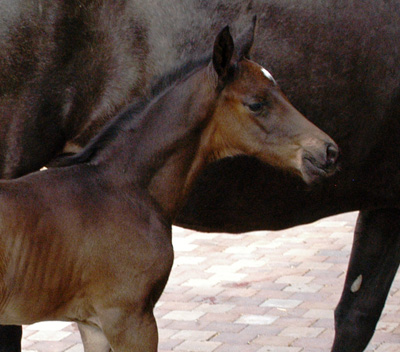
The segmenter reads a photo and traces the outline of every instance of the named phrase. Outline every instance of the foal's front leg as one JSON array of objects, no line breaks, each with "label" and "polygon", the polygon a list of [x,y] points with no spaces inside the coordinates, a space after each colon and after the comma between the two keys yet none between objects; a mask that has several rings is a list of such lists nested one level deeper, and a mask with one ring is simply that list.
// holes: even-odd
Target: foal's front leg
[{"label": "foal's front leg", "polygon": [[374,332],[384,306],[390,288],[398,268],[400,260],[400,211],[396,209],[385,209],[387,210],[365,211],[360,213],[356,227],[354,241],[344,289],[340,302],[335,312],[336,334],[332,352],[361,352],[366,348]]},{"label": "foal's front leg", "polygon": [[134,351],[147,352],[157,352],[158,340],[158,333],[156,323],[153,312],[141,312],[139,313],[127,314],[115,319],[111,318],[111,316],[102,322],[104,332],[111,345],[113,352],[130,352]]}]

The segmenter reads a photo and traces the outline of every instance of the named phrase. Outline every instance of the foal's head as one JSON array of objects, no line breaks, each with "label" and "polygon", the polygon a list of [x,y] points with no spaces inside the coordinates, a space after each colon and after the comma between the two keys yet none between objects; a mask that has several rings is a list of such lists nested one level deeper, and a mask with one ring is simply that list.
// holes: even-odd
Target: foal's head
[{"label": "foal's head", "polygon": [[215,83],[220,91],[214,112],[203,139],[204,147],[212,158],[218,158],[243,154],[254,156],[271,165],[295,173],[302,177],[305,182],[310,183],[335,172],[338,153],[338,147],[332,139],[309,121],[291,105],[278,86],[275,80],[267,70],[249,59],[249,52],[253,43],[254,25],[241,36],[236,50],[228,27],[221,31],[215,41],[211,68],[214,72]]}]

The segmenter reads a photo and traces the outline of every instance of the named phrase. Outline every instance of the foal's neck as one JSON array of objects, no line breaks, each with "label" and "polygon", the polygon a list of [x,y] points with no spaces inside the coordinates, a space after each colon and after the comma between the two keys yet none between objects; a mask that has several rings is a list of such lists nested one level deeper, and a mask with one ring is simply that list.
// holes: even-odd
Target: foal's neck
[{"label": "foal's neck", "polygon": [[[175,216],[198,175],[205,165],[207,158],[201,144],[202,134],[206,128],[208,120],[214,110],[215,91],[209,81],[208,67],[195,72],[195,73],[167,91],[148,107],[144,114],[139,127],[125,131],[124,144],[126,148],[117,152],[125,154],[122,164],[116,166],[124,171],[123,177],[129,185],[132,181],[141,189],[147,189],[151,196],[160,206],[165,216],[172,220]],[[121,172],[115,169],[116,174]]]}]

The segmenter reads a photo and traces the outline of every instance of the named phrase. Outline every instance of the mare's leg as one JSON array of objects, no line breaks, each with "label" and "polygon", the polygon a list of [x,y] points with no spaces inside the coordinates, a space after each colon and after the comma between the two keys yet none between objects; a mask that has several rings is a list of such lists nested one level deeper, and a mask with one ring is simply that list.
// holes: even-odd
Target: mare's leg
[{"label": "mare's leg", "polygon": [[155,319],[152,311],[150,312],[145,312],[129,314],[125,314],[116,319],[111,317],[112,314],[102,323],[104,332],[107,337],[114,352],[130,352],[134,351],[149,352],[157,352],[158,338],[158,333]]},{"label": "mare's leg", "polygon": [[356,227],[354,241],[348,271],[342,296],[338,306],[335,311],[335,322],[336,334],[332,352],[362,352],[368,344],[374,332],[384,306],[390,288],[400,262],[400,210],[392,209],[385,210],[365,211],[360,213]]},{"label": "mare's leg", "polygon": [[110,346],[104,334],[101,329],[95,326],[82,323],[78,323],[78,325],[82,340],[84,347],[84,352],[111,352]]},{"label": "mare's leg", "polygon": [[0,352],[20,352],[21,350],[21,343],[20,343],[22,336],[22,327],[20,326],[7,325],[3,326],[0,326]]}]

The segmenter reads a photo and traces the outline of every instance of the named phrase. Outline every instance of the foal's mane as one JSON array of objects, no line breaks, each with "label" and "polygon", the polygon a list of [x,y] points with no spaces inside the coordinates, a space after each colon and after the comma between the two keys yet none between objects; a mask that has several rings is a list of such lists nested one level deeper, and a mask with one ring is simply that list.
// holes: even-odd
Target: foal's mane
[{"label": "foal's mane", "polygon": [[130,129],[136,129],[143,117],[143,113],[149,105],[152,102],[164,93],[168,89],[195,70],[207,64],[211,58],[209,55],[201,58],[189,61],[183,65],[174,69],[157,79],[151,86],[150,93],[136,102],[130,105],[117,115],[92,139],[84,149],[76,154],[67,156],[61,155],[50,163],[49,167],[62,167],[85,163],[89,163],[95,159],[99,152],[103,150],[113,141],[118,137],[120,131]]}]

